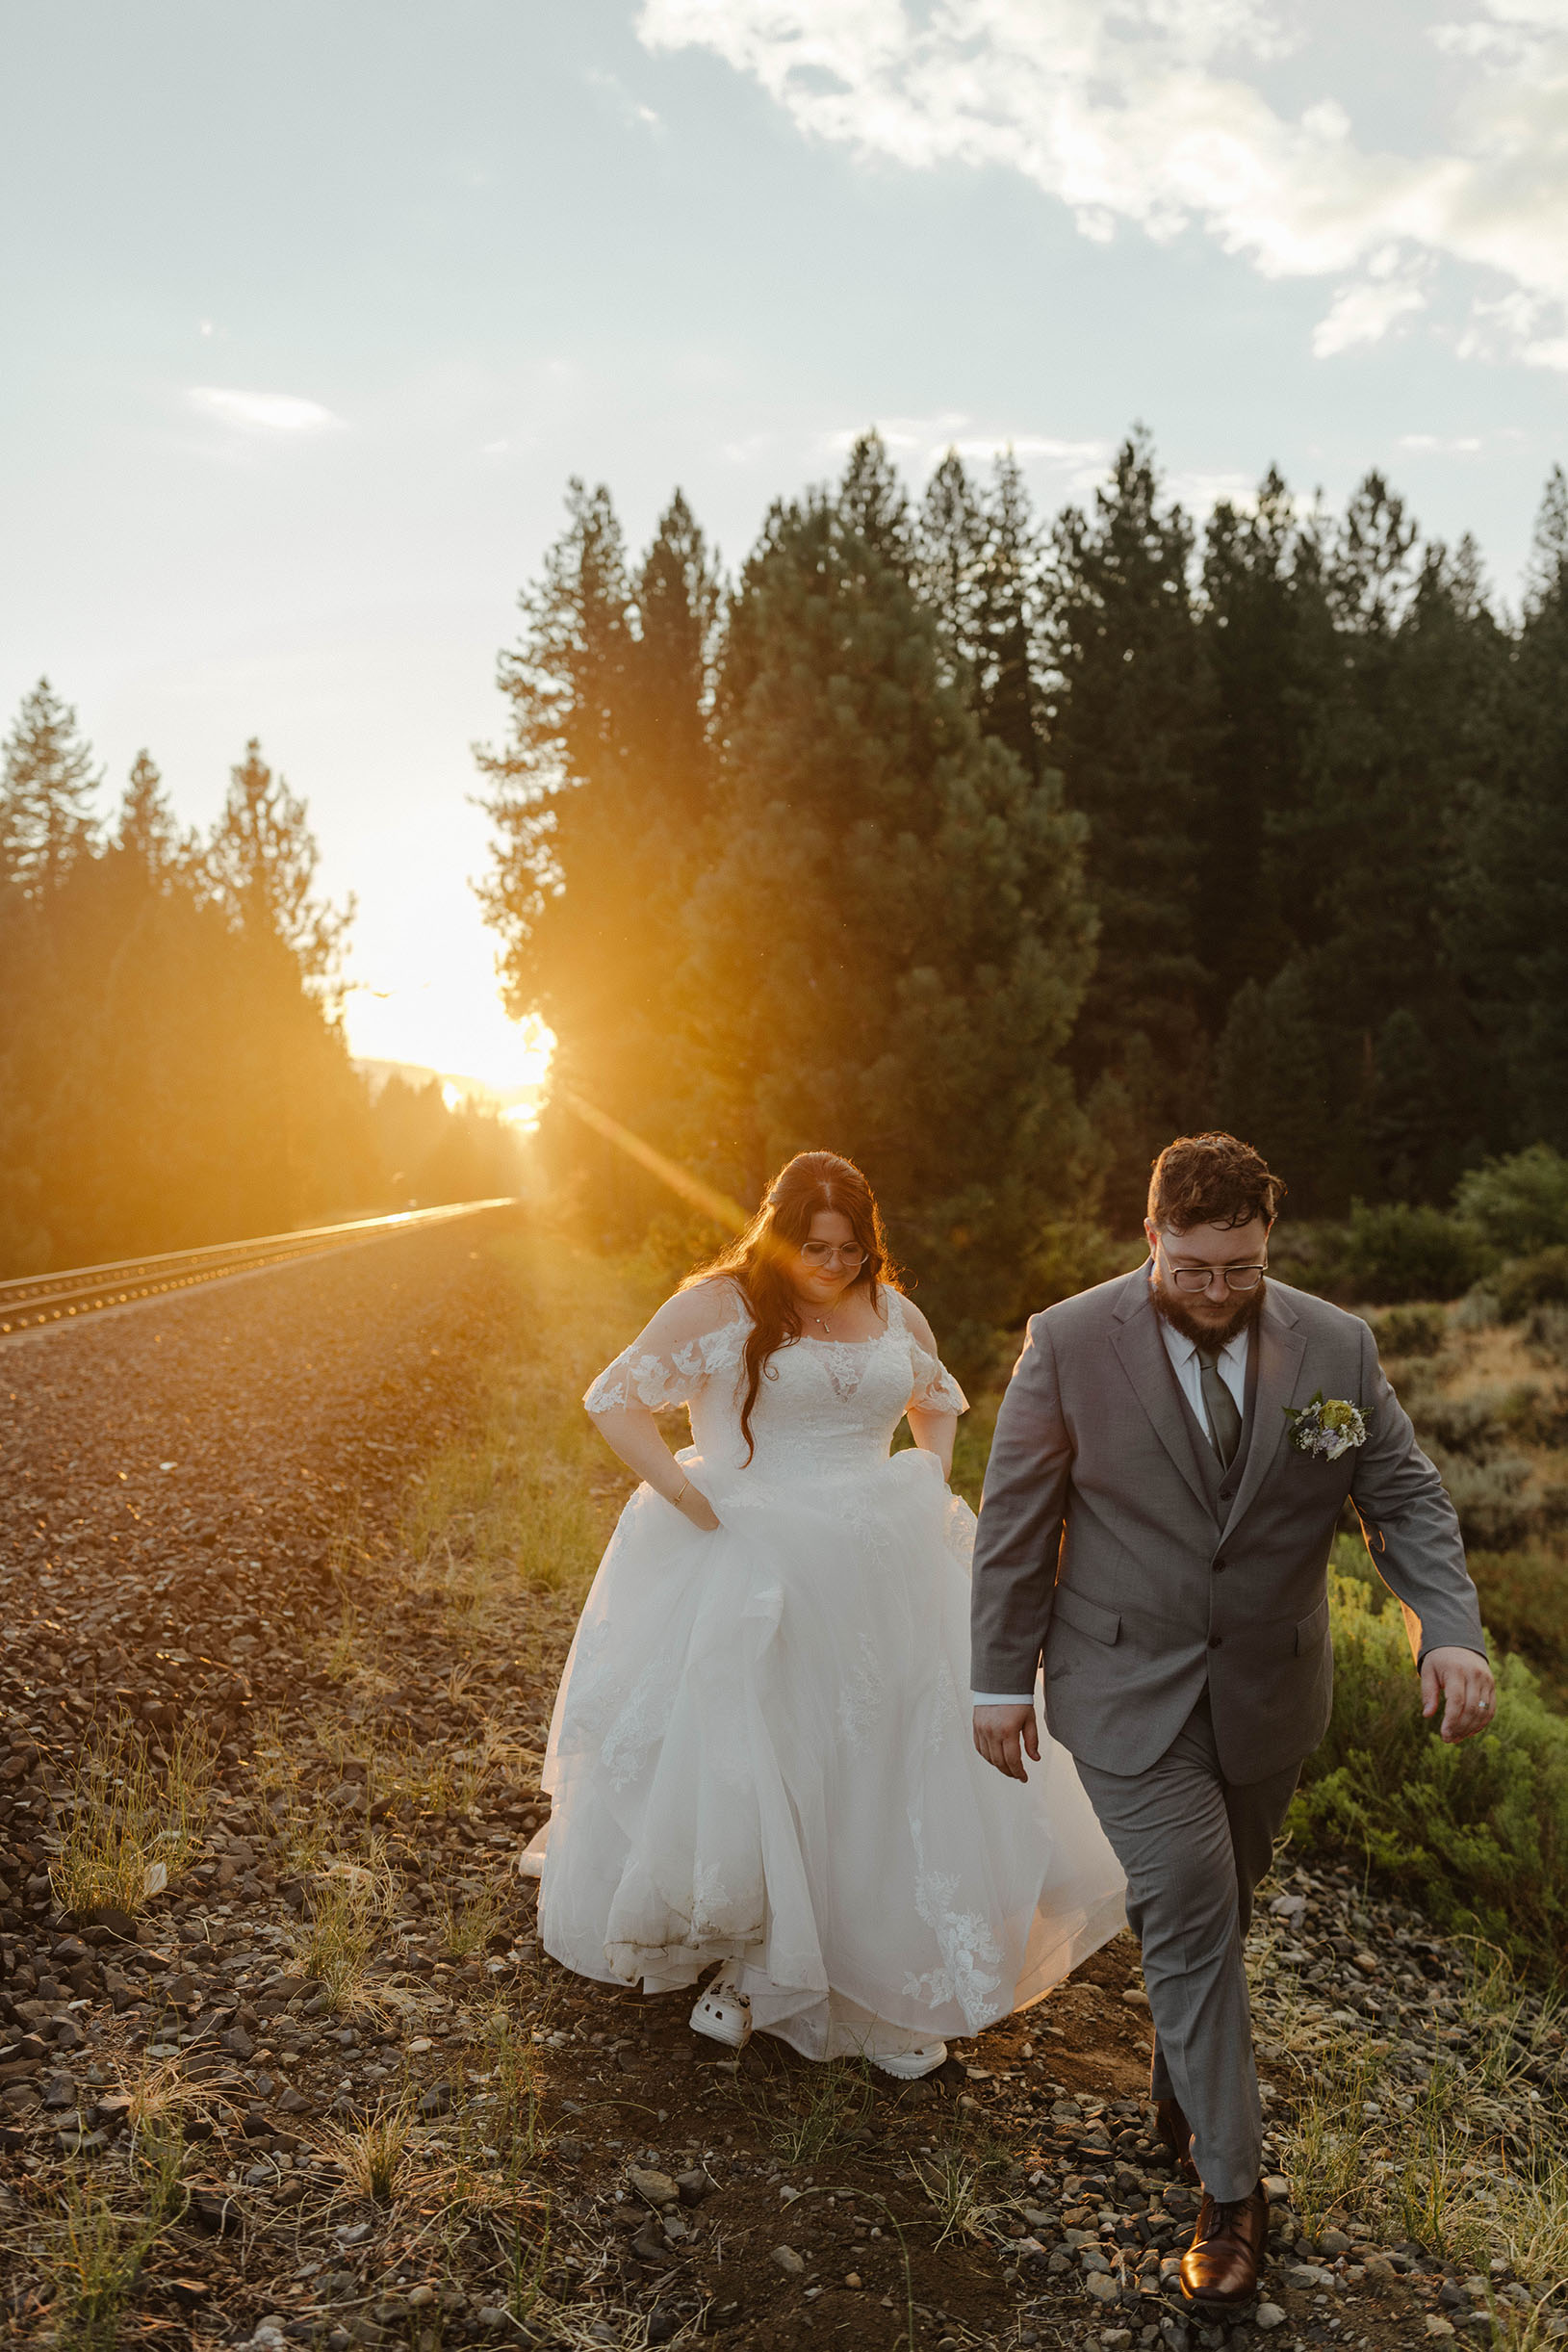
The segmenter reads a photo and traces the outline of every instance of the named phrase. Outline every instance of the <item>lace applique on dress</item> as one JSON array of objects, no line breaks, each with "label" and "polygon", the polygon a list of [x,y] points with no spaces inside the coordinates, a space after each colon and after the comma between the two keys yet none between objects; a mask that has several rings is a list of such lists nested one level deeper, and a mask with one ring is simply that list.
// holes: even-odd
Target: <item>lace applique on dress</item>
[{"label": "lace applique on dress", "polygon": [[876,1646],[867,1634],[861,1632],[858,1666],[847,1675],[838,1694],[837,1713],[841,1734],[854,1752],[863,1754],[869,1751],[869,1730],[881,1710],[885,1688],[884,1673]]},{"label": "lace applique on dress", "polygon": [[598,1375],[583,1397],[584,1408],[592,1414],[627,1409],[637,1403],[655,1411],[686,1404],[700,1387],[721,1374],[733,1372],[741,1360],[750,1317],[734,1285],[714,1281],[676,1295],[628,1348]]},{"label": "lace applique on dress", "polygon": [[943,1751],[961,1719],[953,1678],[947,1663],[944,1658],[938,1665],[934,1688],[930,1724],[924,1745],[927,1755]]},{"label": "lace applique on dress", "polygon": [[915,1850],[915,1909],[935,1936],[945,1966],[917,1975],[906,1973],[905,1997],[922,1999],[934,2009],[956,2000],[971,2031],[978,2031],[995,2015],[994,1999],[1001,1983],[999,1975],[1002,1952],[987,1919],[978,1912],[958,1910],[953,1903],[960,1884],[959,1874],[939,1872],[927,1866],[923,1848],[923,1823],[912,1814],[910,1825]]}]

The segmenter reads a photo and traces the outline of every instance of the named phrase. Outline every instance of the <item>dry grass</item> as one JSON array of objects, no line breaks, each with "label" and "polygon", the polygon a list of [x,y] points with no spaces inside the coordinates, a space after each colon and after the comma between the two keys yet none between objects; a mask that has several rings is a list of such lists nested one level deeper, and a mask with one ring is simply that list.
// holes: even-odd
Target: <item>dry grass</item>
[{"label": "dry grass", "polygon": [[371,2006],[366,1975],[380,1939],[387,1933],[397,1914],[398,1887],[382,1841],[373,1833],[361,1860],[334,1854],[320,1865],[313,1883],[310,1913],[295,1947],[305,1975],[319,1981],[331,2009],[341,2012]]},{"label": "dry grass", "polygon": [[322,2140],[323,2152],[340,2165],[347,2187],[359,2197],[384,2207],[392,2205],[407,2157],[415,2121],[414,2102],[406,2095],[355,2127],[331,2130]]},{"label": "dry grass", "polygon": [[[1464,2067],[1435,2044],[1424,2084],[1401,2080],[1390,2042],[1345,2028],[1277,1982],[1270,1987],[1270,2032],[1294,2064],[1293,2112],[1283,2143],[1294,2202],[1309,2236],[1315,2236],[1331,2217],[1359,2220],[1392,2243],[1409,2238],[1476,2272],[1499,2258],[1519,2277],[1558,2294],[1568,2283],[1568,2159],[1559,2113],[1521,2099],[1521,2075],[1553,2028],[1553,2010],[1528,2010],[1523,1988],[1503,1953],[1479,1943],[1458,2007],[1480,2041],[1468,2047]],[[1510,2116],[1537,2111],[1541,2119],[1523,2143]],[[1511,2342],[1524,2342],[1510,2306],[1501,2308]]]},{"label": "dry grass", "polygon": [[952,2238],[987,2241],[995,2235],[1006,2209],[987,2195],[982,2165],[971,2155],[955,2148],[938,2149],[928,2162],[916,2161],[913,2167],[941,2224],[935,2244],[938,2248]]},{"label": "dry grass", "polygon": [[496,1621],[527,1590],[578,1600],[590,1580],[622,1488],[606,1472],[604,1450],[577,1399],[593,1376],[633,1335],[625,1328],[629,1286],[652,1308],[659,1286],[653,1270],[600,1259],[562,1238],[533,1235],[497,1252],[527,1301],[520,1349],[493,1370],[477,1428],[428,1465],[405,1519],[405,1537],[423,1587],[441,1593],[453,1616],[477,1629]]},{"label": "dry grass", "polygon": [[141,1730],[121,1717],[81,1762],[67,1807],[69,1817],[50,1876],[54,1897],[63,1908],[78,1912],[110,1905],[134,1914],[167,1882],[176,1878],[195,1852],[211,1809],[214,1762],[211,1748],[200,1730],[181,1731],[164,1760],[155,1758]]},{"label": "dry grass", "polygon": [[445,1949],[454,1960],[481,1959],[503,1924],[501,1907],[488,1891],[478,1896],[455,1905],[449,1899],[443,1901],[440,1914],[440,1931]]},{"label": "dry grass", "polygon": [[868,2124],[876,2103],[869,2066],[865,2061],[843,2059],[768,2078],[736,2077],[737,2095],[768,2137],[778,2158],[791,2166],[815,2164],[853,2142]]}]

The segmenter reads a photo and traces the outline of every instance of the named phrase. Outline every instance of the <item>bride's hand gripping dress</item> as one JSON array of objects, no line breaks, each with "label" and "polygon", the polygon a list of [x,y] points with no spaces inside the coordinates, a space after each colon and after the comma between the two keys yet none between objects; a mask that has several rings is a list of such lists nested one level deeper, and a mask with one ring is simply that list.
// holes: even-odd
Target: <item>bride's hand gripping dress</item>
[{"label": "bride's hand gripping dress", "polygon": [[1122,1876],[1065,1752],[1048,1743],[1026,1789],[1003,1782],[974,1753],[968,1725],[968,1565],[975,1521],[929,1451],[888,1451],[904,1412],[959,1414],[966,1400],[938,1358],[924,1318],[892,1287],[879,1287],[882,1334],[860,1343],[800,1339],[776,1350],[758,1388],[751,1460],[740,1428],[741,1362],[751,1313],[739,1285],[722,1276],[677,1294],[587,1391],[588,1410],[689,1406],[694,1442],[678,1460],[721,1522],[706,1533],[645,1484],[628,1502],[584,1607],[555,1704],[544,1778],[553,1815],[531,1852],[543,1856],[539,1932],[549,1953],[581,1976],[660,1991],[688,1985],[718,1960],[750,2001],[752,2022],[811,2057],[892,2055],[979,2029],[1041,1995],[1122,1925]]}]

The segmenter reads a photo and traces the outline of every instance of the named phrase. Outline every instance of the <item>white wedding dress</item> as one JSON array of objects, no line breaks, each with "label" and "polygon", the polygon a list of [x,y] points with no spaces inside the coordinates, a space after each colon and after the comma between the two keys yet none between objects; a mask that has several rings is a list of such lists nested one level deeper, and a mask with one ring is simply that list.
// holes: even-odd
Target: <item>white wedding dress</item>
[{"label": "white wedding dress", "polygon": [[861,1344],[799,1339],[772,1357],[753,1410],[754,1459],[740,1434],[741,1357],[750,1314],[739,1287],[721,1278],[678,1294],[587,1391],[588,1409],[689,1405],[695,1444],[679,1459],[723,1522],[706,1534],[645,1485],[629,1501],[588,1595],[556,1700],[544,1776],[553,1814],[529,1853],[542,1861],[540,1937],[553,1957],[584,1977],[661,1991],[688,1985],[713,1961],[731,1961],[755,2023],[812,2058],[905,2051],[936,2039],[973,2033],[1044,1992],[1122,1925],[1122,1875],[1065,1752],[1047,1743],[1027,1788],[999,1777],[972,1749],[968,1692],[968,1564],[975,1520],[926,1451],[888,1451],[907,1408],[959,1414],[966,1403],[948,1372],[917,1340],[897,1291],[879,1290],[885,1332]]}]

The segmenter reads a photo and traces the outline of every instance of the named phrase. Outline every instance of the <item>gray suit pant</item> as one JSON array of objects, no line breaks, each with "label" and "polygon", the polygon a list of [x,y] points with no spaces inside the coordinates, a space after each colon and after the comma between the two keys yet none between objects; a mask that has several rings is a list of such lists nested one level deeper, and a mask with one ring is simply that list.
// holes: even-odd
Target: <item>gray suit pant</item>
[{"label": "gray suit pant", "polygon": [[1245,2198],[1255,2187],[1262,2171],[1262,2123],[1243,1948],[1250,1920],[1253,1890],[1270,1867],[1272,1848],[1298,1778],[1298,1767],[1246,1785],[1229,1781],[1221,1770],[1206,1691],[1170,1746],[1148,1770],[1122,1778],[1074,1759],[1081,1781],[1127,1877],[1127,1921],[1141,1942],[1144,1983],[1156,2029],[1150,2093],[1178,2100],[1193,2131],[1195,2162],[1203,2184],[1218,2201]]}]

